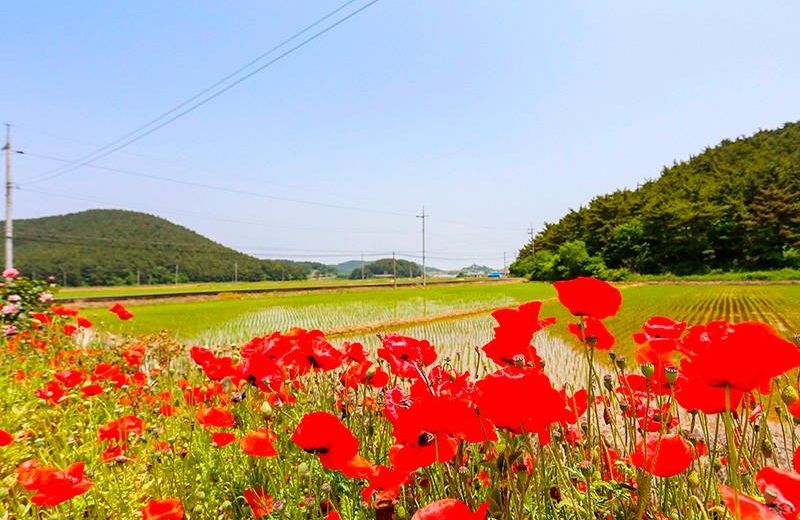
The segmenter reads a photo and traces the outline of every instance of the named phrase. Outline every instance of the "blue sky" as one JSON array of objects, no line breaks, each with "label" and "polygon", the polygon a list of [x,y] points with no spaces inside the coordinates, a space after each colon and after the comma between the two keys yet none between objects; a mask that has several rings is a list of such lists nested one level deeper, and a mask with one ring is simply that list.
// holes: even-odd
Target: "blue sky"
[{"label": "blue sky", "polygon": [[[17,218],[34,217],[98,207],[136,209],[160,215],[225,244],[260,256],[316,259],[333,263],[365,254],[368,259],[393,251],[418,256],[421,248],[419,212],[424,203],[429,214],[427,244],[432,266],[455,267],[475,262],[499,266],[506,251],[510,260],[526,239],[529,224],[536,228],[589,201],[593,196],[657,177],[663,167],[721,141],[799,118],[800,67],[796,29],[800,5],[793,2],[578,2],[383,0],[315,41],[186,116],[130,146],[98,161],[97,165],[268,195],[259,197],[170,183],[85,166],[44,182],[29,182],[65,164],[33,155],[74,160],[136,128],[244,64],[345,1],[140,1],[134,2],[6,2],[0,9],[4,81],[0,82],[0,120],[13,122],[14,147],[31,155],[14,157]],[[345,13],[367,3],[357,0]]]}]

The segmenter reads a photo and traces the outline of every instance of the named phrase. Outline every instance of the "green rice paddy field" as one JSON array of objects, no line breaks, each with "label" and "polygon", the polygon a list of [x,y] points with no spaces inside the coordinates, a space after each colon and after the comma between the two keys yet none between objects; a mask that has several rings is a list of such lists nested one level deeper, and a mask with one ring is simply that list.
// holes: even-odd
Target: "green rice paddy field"
[{"label": "green rice paddy field", "polygon": [[[232,297],[228,296],[202,301],[152,303],[128,306],[136,317],[128,322],[120,322],[103,308],[87,309],[86,313],[103,330],[118,334],[144,334],[167,330],[186,342],[213,345],[241,343],[253,336],[293,327],[320,328],[337,340],[358,340],[374,348],[378,343],[376,332],[395,332],[430,339],[443,355],[451,357],[454,363],[475,370],[482,363],[474,350],[491,338],[494,321],[489,315],[492,309],[533,300],[544,300],[543,315],[557,317],[558,322],[537,340],[540,352],[556,379],[568,380],[581,359],[567,344],[573,342],[564,329],[571,318],[559,304],[551,285],[544,283],[479,283],[445,286],[357,289],[315,293],[298,293]],[[606,322],[617,338],[616,352],[627,355],[635,348],[631,336],[649,316],[662,315],[696,324],[718,318],[731,321],[760,320],[767,322],[788,338],[800,332],[800,284],[680,284],[621,285],[623,304],[620,313]]]}]

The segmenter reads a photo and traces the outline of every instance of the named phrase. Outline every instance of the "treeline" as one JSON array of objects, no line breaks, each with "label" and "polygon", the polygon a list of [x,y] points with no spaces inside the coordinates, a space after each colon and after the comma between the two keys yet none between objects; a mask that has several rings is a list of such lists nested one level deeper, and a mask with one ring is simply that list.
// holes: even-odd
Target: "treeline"
[{"label": "treeline", "polygon": [[396,271],[397,277],[422,277],[422,268],[417,264],[408,260],[385,258],[364,264],[363,269],[360,267],[353,269],[350,275],[350,279],[354,279],[369,278],[383,276],[393,276]]},{"label": "treeline", "polygon": [[800,123],[790,123],[777,130],[761,131],[751,136],[723,142],[688,160],[664,169],[659,178],[647,182],[636,190],[621,190],[594,198],[587,206],[571,211],[556,223],[548,223],[532,242],[523,247],[511,269],[512,274],[540,279],[552,279],[584,274],[621,278],[628,273],[689,275],[720,271],[743,271],[800,268]]},{"label": "treeline", "polygon": [[15,221],[15,265],[25,276],[41,278],[51,275],[70,286],[83,285],[110,285],[171,283],[193,281],[229,281],[235,278],[245,281],[305,279],[311,275],[329,276],[336,268],[313,262],[295,262],[287,260],[262,260],[228,248],[188,229],[155,216],[125,210],[90,210],[72,214]]}]

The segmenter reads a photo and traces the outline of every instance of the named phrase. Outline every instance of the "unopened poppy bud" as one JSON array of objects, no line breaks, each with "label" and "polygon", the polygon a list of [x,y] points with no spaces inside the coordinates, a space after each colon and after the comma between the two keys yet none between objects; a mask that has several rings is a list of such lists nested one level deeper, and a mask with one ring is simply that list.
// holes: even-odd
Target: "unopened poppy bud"
[{"label": "unopened poppy bud", "polygon": [[588,477],[594,473],[595,468],[591,461],[585,460],[579,463],[579,468],[581,472],[584,477]]},{"label": "unopened poppy bud", "polygon": [[772,506],[776,501],[779,495],[778,491],[772,486],[767,486],[764,490],[763,494],[766,506]]},{"label": "unopened poppy bud", "polygon": [[653,375],[655,370],[655,366],[651,363],[644,363],[640,365],[640,370],[643,375],[648,379],[650,379]]},{"label": "unopened poppy bud", "polygon": [[669,385],[673,385],[676,381],[678,376],[678,370],[674,367],[665,367],[665,376],[667,381]]},{"label": "unopened poppy bud", "polygon": [[220,511],[226,511],[231,509],[233,505],[231,504],[233,503],[228,500],[225,500],[220,506]]},{"label": "unopened poppy bud", "polygon": [[782,389],[781,394],[781,398],[786,405],[791,405],[797,401],[800,397],[796,388],[790,385],[788,385]]},{"label": "unopened poppy bud", "polygon": [[761,452],[765,458],[769,458],[773,456],[773,450],[772,445],[769,439],[763,438],[761,445]]},{"label": "unopened poppy bud", "polygon": [[613,391],[613,385],[614,387],[612,375],[606,374],[603,378],[603,384],[605,388],[609,391]]},{"label": "unopened poppy bud", "polygon": [[261,405],[260,410],[263,416],[267,417],[271,417],[273,409],[272,408],[268,401],[264,401]]},{"label": "unopened poppy bud", "polygon": [[618,356],[615,361],[617,368],[624,371],[626,368],[626,361],[624,357],[622,356]]},{"label": "unopened poppy bud", "polygon": [[697,489],[700,485],[701,484],[699,475],[697,471],[691,471],[687,477],[689,486],[694,489]]},{"label": "unopened poppy bud", "polygon": [[365,375],[367,380],[369,380],[374,376],[377,371],[378,366],[373,365],[368,368],[368,369]]},{"label": "unopened poppy bud", "polygon": [[297,467],[297,472],[301,477],[307,475],[309,471],[309,467],[307,463],[305,462],[301,462]]}]

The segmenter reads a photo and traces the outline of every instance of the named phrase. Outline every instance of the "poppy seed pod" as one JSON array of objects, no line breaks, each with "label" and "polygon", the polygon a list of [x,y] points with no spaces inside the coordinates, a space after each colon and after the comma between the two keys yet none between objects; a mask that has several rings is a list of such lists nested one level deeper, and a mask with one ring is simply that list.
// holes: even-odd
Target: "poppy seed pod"
[{"label": "poppy seed pod", "polygon": [[798,393],[797,389],[790,385],[788,385],[782,389],[781,394],[781,398],[786,405],[791,405],[797,401],[800,397]]},{"label": "poppy seed pod", "polygon": [[666,367],[664,370],[666,379],[669,385],[673,385],[676,381],[678,376],[678,370],[674,367]]},{"label": "poppy seed pod", "polygon": [[615,360],[616,367],[623,371],[626,369],[626,361],[624,357],[622,356],[617,356]]}]

